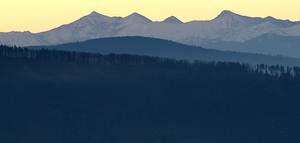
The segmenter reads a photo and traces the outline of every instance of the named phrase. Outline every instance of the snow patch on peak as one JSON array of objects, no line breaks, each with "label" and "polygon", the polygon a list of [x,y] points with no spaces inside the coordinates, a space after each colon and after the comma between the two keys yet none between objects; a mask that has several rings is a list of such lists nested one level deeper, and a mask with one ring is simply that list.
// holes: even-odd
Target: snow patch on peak
[{"label": "snow patch on peak", "polygon": [[268,16],[263,19],[267,20],[272,21],[274,20],[278,20],[277,19],[271,16]]},{"label": "snow patch on peak", "polygon": [[88,18],[91,19],[103,19],[107,18],[105,19],[111,18],[109,16],[103,15],[95,11],[94,11],[89,14],[81,18],[82,19]]},{"label": "snow patch on peak", "polygon": [[97,11],[93,11],[93,12],[88,15],[87,15],[72,23],[67,25],[63,25],[68,27],[73,26],[74,26],[78,28],[79,27],[85,27],[92,26],[93,28],[97,26],[97,25],[100,26],[106,23],[112,23],[114,20],[114,18],[104,15],[101,14],[96,12]]},{"label": "snow patch on peak", "polygon": [[212,22],[216,25],[222,27],[226,29],[230,28],[244,28],[250,26],[254,26],[252,25],[258,24],[261,22],[256,20],[258,19],[255,18],[244,16],[234,13],[228,10],[224,10],[223,12],[214,19],[210,22]]},{"label": "snow patch on peak", "polygon": [[101,14],[95,11],[93,11],[88,15],[90,16],[94,16],[101,15]]},{"label": "snow patch on peak", "polygon": [[178,24],[182,24],[183,22],[174,16],[171,16],[167,18],[162,22],[167,23]]},{"label": "snow patch on peak", "polygon": [[217,18],[220,17],[218,18],[222,17],[233,16],[241,16],[229,10],[225,10],[221,12],[217,17]]},{"label": "snow patch on peak", "polygon": [[124,18],[124,20],[128,22],[139,23],[146,23],[153,22],[151,20],[142,15],[138,13],[135,12],[131,14]]}]

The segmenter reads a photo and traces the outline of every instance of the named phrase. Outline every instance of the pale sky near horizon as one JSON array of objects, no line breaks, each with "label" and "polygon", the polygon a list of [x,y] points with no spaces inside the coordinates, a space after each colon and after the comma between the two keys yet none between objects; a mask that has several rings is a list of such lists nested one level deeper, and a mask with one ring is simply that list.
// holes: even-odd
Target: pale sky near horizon
[{"label": "pale sky near horizon", "polygon": [[0,32],[17,31],[26,31],[39,32],[48,30],[64,24],[69,23],[93,11],[96,11],[102,14],[110,16],[127,16],[133,12],[137,12],[155,21],[162,20],[169,16],[173,15],[184,21],[197,20],[206,20],[214,18],[223,10],[230,10],[236,13],[243,15],[258,17],[262,17],[271,16],[282,19],[288,19],[296,21],[300,20],[300,0],[0,0]]}]

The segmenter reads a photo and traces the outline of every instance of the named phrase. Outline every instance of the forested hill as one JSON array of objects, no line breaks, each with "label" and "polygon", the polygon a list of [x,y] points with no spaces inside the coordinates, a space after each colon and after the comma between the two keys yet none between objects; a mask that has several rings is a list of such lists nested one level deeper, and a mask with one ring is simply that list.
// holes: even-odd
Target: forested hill
[{"label": "forested hill", "polygon": [[19,48],[0,47],[0,143],[64,143],[68,142],[77,143],[153,143],[158,142],[187,143],[197,142],[218,143],[224,142],[237,143],[264,143],[268,142],[277,143],[294,143],[300,141],[298,136],[300,126],[299,119],[299,101],[300,77],[299,68],[290,68],[286,69],[282,67],[260,65],[253,69],[245,65],[234,63],[206,63],[202,62],[190,63],[162,58],[128,55],[107,55],[45,50],[31,50]]},{"label": "forested hill", "polygon": [[193,61],[193,60],[208,61],[217,61],[236,62],[254,64],[284,65],[295,66],[300,66],[300,59],[292,58],[277,56],[270,56],[255,54],[240,53],[236,52],[222,51],[212,50],[206,49],[199,47],[190,46],[170,41],[159,39],[143,37],[119,37],[115,38],[106,38],[91,40],[83,42],[73,43],[60,45],[50,46],[45,46],[29,47],[27,48],[40,49],[51,49],[71,51],[88,52],[94,53],[111,54],[130,54],[150,56],[155,56],[176,59],[181,60],[183,59]]}]

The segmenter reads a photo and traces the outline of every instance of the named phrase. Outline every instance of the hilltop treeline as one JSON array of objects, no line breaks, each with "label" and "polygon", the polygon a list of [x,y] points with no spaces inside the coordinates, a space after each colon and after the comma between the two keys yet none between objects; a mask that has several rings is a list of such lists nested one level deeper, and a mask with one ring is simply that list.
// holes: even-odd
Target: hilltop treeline
[{"label": "hilltop treeline", "polygon": [[[103,38],[79,42],[60,45],[45,46],[41,46],[27,47],[33,49],[57,49],[67,51],[87,52],[91,53],[112,54],[120,54],[143,55],[152,56],[165,57],[173,59],[182,60],[182,59],[192,61],[196,60],[212,62],[210,61],[235,62],[250,64],[263,64],[274,65],[278,64],[288,66],[300,66],[300,59],[280,56],[275,56],[246,53],[233,52],[229,51],[221,51],[185,45],[178,43],[166,40],[144,37],[115,37],[113,38]],[[252,49],[250,46],[248,49]],[[227,48],[228,50],[232,48]],[[272,46],[269,47],[272,49]]]},{"label": "hilltop treeline", "polygon": [[183,61],[143,56],[111,54],[107,55],[49,50],[32,50],[20,48],[13,48],[2,46],[0,52],[0,142],[7,143],[19,143],[23,142],[38,143],[63,143],[67,142],[78,143],[93,143],[97,142],[106,143],[139,143],[170,142],[174,143],[191,142],[201,142],[216,143],[225,142],[238,143],[242,142],[249,143],[263,143],[267,142],[278,143],[299,142],[299,100],[300,79],[298,68],[287,68],[279,66],[268,66],[264,65],[250,66],[236,63],[218,62],[199,62],[191,63]]},{"label": "hilltop treeline", "polygon": [[177,67],[175,66],[181,67],[198,68],[202,66],[225,66],[230,69],[235,68],[242,69],[249,72],[255,72],[268,74],[275,75],[279,75],[283,74],[293,76],[300,74],[300,67],[288,67],[280,65],[268,65],[262,64],[251,66],[246,64],[242,64],[230,62],[207,62],[194,60],[196,61],[191,63],[191,62],[184,60],[175,60],[167,58],[156,57],[146,56],[130,55],[126,54],[111,54],[105,55],[99,54],[95,54],[83,52],[73,52],[53,50],[43,49],[38,50],[34,50],[26,48],[20,48],[14,47],[0,46],[0,58],[20,58],[30,60],[44,61],[51,62],[62,62],[82,64],[132,64],[137,64],[152,65],[150,64],[159,65],[163,65],[168,66],[166,65]]}]

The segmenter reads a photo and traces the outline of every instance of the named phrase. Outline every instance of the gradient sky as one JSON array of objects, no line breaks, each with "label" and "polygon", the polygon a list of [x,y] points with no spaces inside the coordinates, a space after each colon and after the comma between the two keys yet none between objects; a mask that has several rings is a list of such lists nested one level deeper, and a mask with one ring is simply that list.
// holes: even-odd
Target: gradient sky
[{"label": "gradient sky", "polygon": [[112,16],[126,16],[133,12],[137,12],[153,20],[162,20],[168,16],[173,15],[184,21],[195,20],[195,19],[202,20],[212,19],[216,16],[223,10],[229,10],[243,15],[263,17],[267,16],[271,16],[283,19],[300,20],[300,0],[0,0],[0,22],[0,32],[17,31],[27,31],[38,32],[48,30],[63,24],[69,23],[93,11],[96,11],[105,15]]}]

